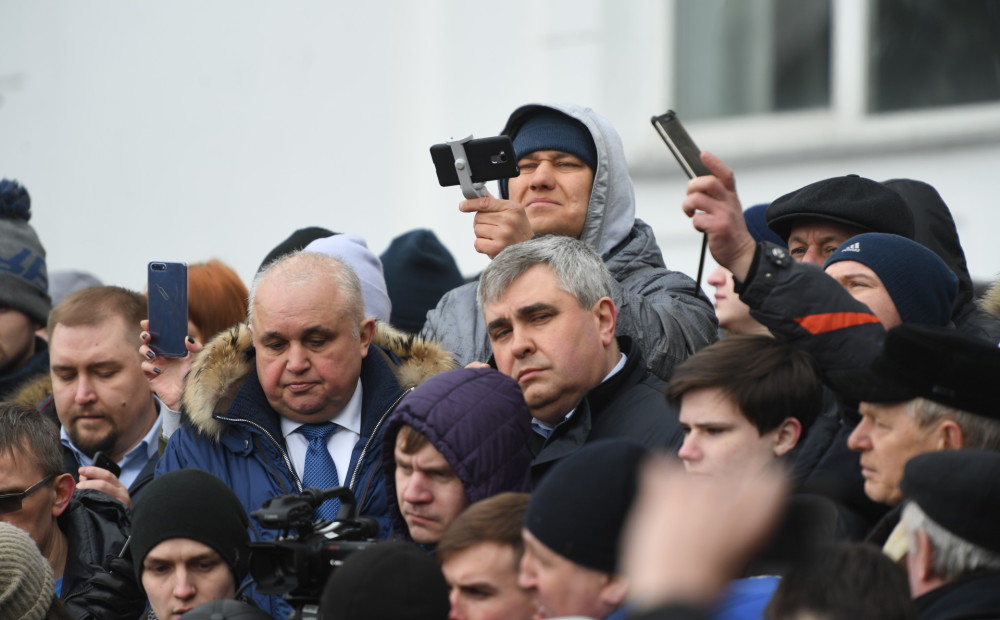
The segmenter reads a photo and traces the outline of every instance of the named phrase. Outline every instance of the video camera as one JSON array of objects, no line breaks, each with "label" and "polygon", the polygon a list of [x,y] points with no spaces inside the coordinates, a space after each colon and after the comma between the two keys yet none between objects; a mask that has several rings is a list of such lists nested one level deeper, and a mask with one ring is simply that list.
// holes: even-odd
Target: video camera
[{"label": "video camera", "polygon": [[[349,487],[336,487],[325,490],[306,488],[301,494],[280,496],[269,499],[262,507],[250,514],[265,528],[283,530],[275,540],[251,543],[251,573],[256,583],[256,591],[262,594],[279,594],[293,606],[292,619],[318,618],[318,603],[328,577],[349,555],[372,544],[379,531],[379,524],[374,518],[355,516],[356,499]],[[334,520],[313,521],[314,509],[327,500],[339,497],[341,504]]]}]

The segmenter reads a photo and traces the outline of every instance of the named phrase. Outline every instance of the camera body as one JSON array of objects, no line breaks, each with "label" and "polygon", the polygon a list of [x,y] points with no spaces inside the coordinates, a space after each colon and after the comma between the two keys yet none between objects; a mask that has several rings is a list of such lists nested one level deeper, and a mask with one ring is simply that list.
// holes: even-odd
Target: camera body
[{"label": "camera body", "polygon": [[[286,495],[273,498],[251,514],[264,528],[284,530],[275,540],[251,543],[251,560],[250,571],[256,583],[256,592],[269,595],[281,595],[294,607],[297,618],[303,607],[317,604],[330,574],[350,555],[375,543],[374,537],[378,534],[379,526],[374,519],[354,516],[356,498],[348,487],[337,487],[332,489],[322,490],[307,487],[300,495]],[[342,501],[335,520],[314,522],[312,516],[315,508],[325,501],[337,497]]]}]

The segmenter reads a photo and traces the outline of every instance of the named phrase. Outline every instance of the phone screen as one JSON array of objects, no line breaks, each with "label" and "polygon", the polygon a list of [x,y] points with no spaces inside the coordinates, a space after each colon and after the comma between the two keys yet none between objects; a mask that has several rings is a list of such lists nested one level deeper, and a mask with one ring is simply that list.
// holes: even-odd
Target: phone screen
[{"label": "phone screen", "polygon": [[150,262],[148,266],[147,279],[148,310],[150,346],[156,354],[171,357],[183,357],[187,352],[185,343],[188,333],[188,297],[187,264],[178,262]]}]

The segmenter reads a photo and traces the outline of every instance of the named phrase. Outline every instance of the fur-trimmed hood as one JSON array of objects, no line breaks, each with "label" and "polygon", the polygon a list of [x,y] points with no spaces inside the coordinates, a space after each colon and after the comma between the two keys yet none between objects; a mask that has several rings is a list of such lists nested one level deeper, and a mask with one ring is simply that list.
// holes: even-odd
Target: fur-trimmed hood
[{"label": "fur-trimmed hood", "polygon": [[979,301],[979,306],[981,310],[994,316],[1000,319],[1000,278],[990,285],[983,297]]},{"label": "fur-trimmed hood", "polygon": [[[185,421],[207,436],[217,440],[225,427],[224,423],[214,418],[212,414],[224,412],[255,365],[254,350],[250,331],[246,324],[240,324],[222,332],[210,341],[194,360],[186,381],[183,396],[183,410]],[[368,355],[383,355],[391,361],[394,374],[402,389],[414,387],[432,375],[457,367],[453,357],[436,343],[398,330],[383,322],[376,322],[375,336]]]}]

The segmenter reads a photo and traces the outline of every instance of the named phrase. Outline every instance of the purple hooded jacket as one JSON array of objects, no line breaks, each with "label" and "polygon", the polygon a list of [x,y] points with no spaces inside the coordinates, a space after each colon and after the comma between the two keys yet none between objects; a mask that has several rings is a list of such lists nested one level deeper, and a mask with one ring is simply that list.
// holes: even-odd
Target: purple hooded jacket
[{"label": "purple hooded jacket", "polygon": [[389,419],[384,433],[382,454],[386,496],[392,527],[397,538],[409,540],[408,528],[400,512],[396,498],[394,446],[401,426],[405,424],[424,435],[445,458],[463,484],[469,504],[506,491],[530,491],[530,463],[533,457],[529,445],[531,415],[518,385],[514,380],[491,368],[462,368],[441,373],[427,380],[405,396]]}]

